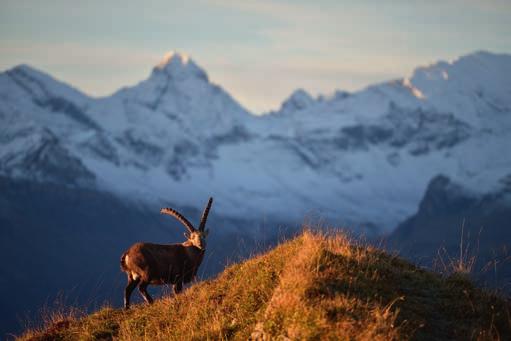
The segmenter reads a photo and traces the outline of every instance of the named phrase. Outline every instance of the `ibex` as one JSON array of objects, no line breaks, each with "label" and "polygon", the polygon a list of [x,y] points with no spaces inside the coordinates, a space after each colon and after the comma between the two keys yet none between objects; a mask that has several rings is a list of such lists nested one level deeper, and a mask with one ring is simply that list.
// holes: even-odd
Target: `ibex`
[{"label": "ibex", "polygon": [[173,216],[183,224],[189,230],[185,235],[188,240],[182,243],[165,245],[148,243],[137,243],[130,247],[121,257],[121,270],[127,274],[128,283],[125,289],[124,305],[127,310],[130,305],[130,295],[137,285],[142,296],[147,303],[152,303],[153,300],[147,291],[147,285],[152,284],[157,285],[172,284],[174,293],[179,293],[182,289],[183,284],[190,282],[195,276],[204,256],[208,231],[205,227],[207,218],[214,198],[210,198],[200,220],[199,228],[197,230],[183,215],[171,208],[162,208],[160,213]]}]

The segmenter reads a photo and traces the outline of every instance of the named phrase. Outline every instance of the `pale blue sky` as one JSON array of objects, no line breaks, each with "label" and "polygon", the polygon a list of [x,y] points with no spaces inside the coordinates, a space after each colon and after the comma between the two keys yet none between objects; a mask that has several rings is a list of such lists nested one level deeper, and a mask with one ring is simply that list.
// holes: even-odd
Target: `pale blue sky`
[{"label": "pale blue sky", "polygon": [[0,0],[0,71],[25,62],[43,70],[93,96],[108,95],[122,86],[134,84],[147,77],[152,67],[170,50],[185,52],[207,71],[212,81],[222,86],[251,111],[258,112],[274,109],[296,88],[301,87],[315,95],[332,93],[335,89],[356,90],[372,83],[409,75],[415,66],[428,64],[440,59],[449,60],[477,50],[511,53],[511,0],[384,1],[227,1],[219,0],[187,1],[50,1]]}]

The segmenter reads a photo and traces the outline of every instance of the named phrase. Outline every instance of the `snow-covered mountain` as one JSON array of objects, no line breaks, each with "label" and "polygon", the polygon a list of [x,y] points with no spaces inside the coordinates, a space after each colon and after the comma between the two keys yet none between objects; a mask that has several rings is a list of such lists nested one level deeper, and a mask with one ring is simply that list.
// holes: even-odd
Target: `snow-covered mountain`
[{"label": "snow-covered mountain", "polygon": [[43,73],[26,66],[19,66],[0,74],[0,174],[11,177],[101,189],[127,199],[158,206],[169,200],[185,206],[194,206],[210,195],[215,196],[217,213],[234,218],[274,219],[299,222],[311,214],[325,219],[328,223],[350,227],[373,226],[386,232],[415,212],[429,181],[437,174],[444,174],[477,194],[496,190],[502,179],[511,174],[511,69],[511,55],[478,52],[450,62],[441,62],[416,69],[412,76],[375,85],[354,93],[338,91],[332,95],[315,99],[301,89],[293,93],[276,112],[261,116],[253,115],[242,107],[225,90],[209,81],[206,73],[188,56],[171,52],[154,68],[148,79],[105,98],[91,98]]}]

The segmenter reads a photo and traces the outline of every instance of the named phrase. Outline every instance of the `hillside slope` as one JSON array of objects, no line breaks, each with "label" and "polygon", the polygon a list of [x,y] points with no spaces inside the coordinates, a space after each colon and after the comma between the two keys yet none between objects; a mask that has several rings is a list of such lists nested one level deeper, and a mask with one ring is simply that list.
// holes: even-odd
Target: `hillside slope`
[{"label": "hillside slope", "polygon": [[[125,286],[125,276],[119,272],[118,258],[129,246],[138,241],[162,243],[182,242],[184,229],[177,220],[158,214],[159,207],[148,207],[132,205],[108,193],[87,189],[70,188],[54,184],[40,184],[29,181],[16,181],[0,176],[0,259],[9,260],[0,263],[0,291],[21,294],[0,296],[0,340],[4,340],[6,334],[21,332],[24,319],[33,319],[40,307],[60,297],[76,305],[94,307],[106,301],[113,305],[122,304],[122,296],[118,292]],[[212,212],[209,219],[213,233],[208,239],[208,254],[200,274],[204,277],[211,277],[224,269],[226,259],[250,256],[249,250],[256,249],[256,241],[242,236],[242,231],[233,233],[238,226],[245,226],[247,222],[226,220]],[[185,208],[180,211],[188,217],[200,217],[200,213],[192,208]],[[226,243],[235,247],[224,248]],[[243,250],[239,247],[242,240]],[[170,201],[169,206],[175,205]]]},{"label": "hillside slope", "polygon": [[374,248],[356,245],[341,235],[326,236],[306,232],[300,236],[279,246],[270,252],[229,267],[215,279],[196,284],[177,297],[159,299],[151,306],[139,305],[128,311],[106,308],[83,318],[57,317],[43,331],[28,331],[19,339],[28,340],[120,339],[125,340],[149,339],[154,340],[212,339],[263,340],[283,336],[293,339],[350,339],[373,340],[430,339],[509,339],[511,335],[510,306],[501,299],[474,287],[469,281],[458,275],[445,278],[417,267]]}]

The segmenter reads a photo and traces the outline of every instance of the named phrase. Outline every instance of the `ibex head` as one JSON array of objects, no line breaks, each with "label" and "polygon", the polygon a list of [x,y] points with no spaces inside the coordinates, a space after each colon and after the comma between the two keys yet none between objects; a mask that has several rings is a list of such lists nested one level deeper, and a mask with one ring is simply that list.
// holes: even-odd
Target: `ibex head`
[{"label": "ibex head", "polygon": [[187,228],[188,232],[185,233],[185,237],[186,237],[189,244],[194,246],[201,250],[205,250],[206,246],[206,238],[210,230],[205,229],[207,218],[214,198],[210,198],[203,212],[198,229],[195,229],[193,226],[185,217],[175,210],[171,208],[162,208],[160,212],[164,214],[172,215],[177,219]]}]

